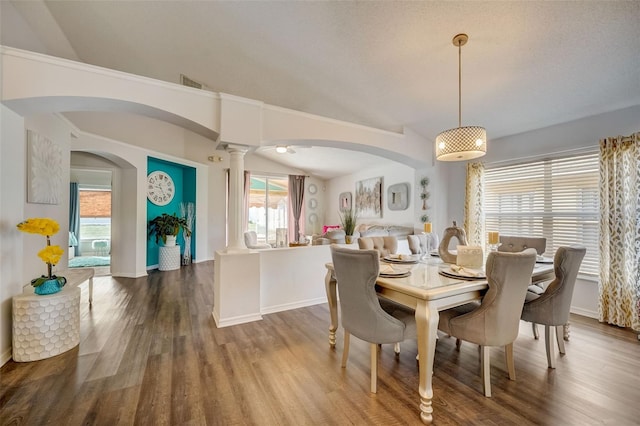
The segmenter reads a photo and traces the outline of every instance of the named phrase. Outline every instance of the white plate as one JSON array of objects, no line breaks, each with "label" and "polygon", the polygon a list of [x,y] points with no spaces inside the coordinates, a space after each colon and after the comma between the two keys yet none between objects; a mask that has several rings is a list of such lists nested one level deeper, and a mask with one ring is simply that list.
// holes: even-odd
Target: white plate
[{"label": "white plate", "polygon": [[477,276],[472,276],[464,273],[454,271],[449,268],[445,268],[447,269],[440,269],[439,272],[442,275],[453,278],[458,278],[468,280],[482,280],[486,279],[486,276],[483,270],[481,275]]},{"label": "white plate", "polygon": [[381,260],[392,263],[402,263],[407,264],[416,263],[418,262],[418,258],[413,256],[414,255],[402,255],[404,256],[408,256],[404,258],[403,259],[386,256]]},{"label": "white plate", "polygon": [[385,278],[400,278],[407,277],[411,275],[411,271],[403,271],[405,272],[397,271],[399,272],[391,273],[380,273],[379,276]]}]

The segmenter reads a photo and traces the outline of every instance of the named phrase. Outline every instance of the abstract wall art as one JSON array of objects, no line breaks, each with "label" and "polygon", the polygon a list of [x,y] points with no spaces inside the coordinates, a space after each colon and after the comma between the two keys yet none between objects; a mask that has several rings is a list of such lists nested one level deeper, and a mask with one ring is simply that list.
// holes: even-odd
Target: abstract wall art
[{"label": "abstract wall art", "polygon": [[59,204],[62,194],[63,173],[62,164],[62,148],[49,139],[29,129],[27,132],[27,200],[29,203],[50,204]]}]

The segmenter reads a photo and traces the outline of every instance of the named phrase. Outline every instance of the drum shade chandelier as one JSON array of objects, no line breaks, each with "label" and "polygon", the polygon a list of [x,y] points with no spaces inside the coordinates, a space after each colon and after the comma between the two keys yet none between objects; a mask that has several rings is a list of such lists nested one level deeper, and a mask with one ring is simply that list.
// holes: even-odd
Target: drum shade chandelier
[{"label": "drum shade chandelier", "polygon": [[486,131],[483,127],[477,126],[461,127],[461,47],[467,43],[469,37],[465,34],[458,34],[452,39],[454,46],[458,46],[459,72],[458,98],[459,120],[458,127],[441,132],[436,138],[436,158],[441,161],[459,161],[468,160],[480,157],[486,154],[487,145],[486,136]]}]

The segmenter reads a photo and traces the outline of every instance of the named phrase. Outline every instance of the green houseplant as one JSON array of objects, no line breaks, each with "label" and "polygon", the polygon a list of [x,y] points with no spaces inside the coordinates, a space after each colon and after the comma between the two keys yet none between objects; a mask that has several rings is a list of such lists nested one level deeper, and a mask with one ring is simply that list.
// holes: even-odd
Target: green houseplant
[{"label": "green houseplant", "polygon": [[351,243],[351,238],[355,231],[357,215],[353,209],[342,210],[342,213],[339,213],[342,228],[345,232],[346,236],[346,243],[349,244]]},{"label": "green houseplant", "polygon": [[154,235],[156,244],[162,239],[163,243],[167,245],[167,236],[177,236],[181,228],[187,237],[191,236],[191,231],[188,226],[186,219],[182,217],[178,217],[174,212],[173,216],[162,212],[162,215],[156,217],[148,222],[148,238],[150,239]]}]

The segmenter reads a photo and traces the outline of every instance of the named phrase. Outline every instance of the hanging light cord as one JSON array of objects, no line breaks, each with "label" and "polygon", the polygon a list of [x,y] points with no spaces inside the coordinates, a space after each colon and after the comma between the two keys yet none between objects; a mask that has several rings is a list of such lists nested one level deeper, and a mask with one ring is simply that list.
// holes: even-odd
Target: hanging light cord
[{"label": "hanging light cord", "polygon": [[458,43],[459,55],[459,126],[457,127],[462,127],[461,124],[461,42],[459,39]]}]

